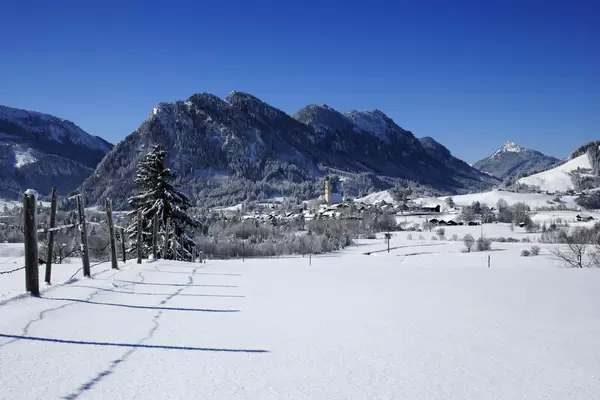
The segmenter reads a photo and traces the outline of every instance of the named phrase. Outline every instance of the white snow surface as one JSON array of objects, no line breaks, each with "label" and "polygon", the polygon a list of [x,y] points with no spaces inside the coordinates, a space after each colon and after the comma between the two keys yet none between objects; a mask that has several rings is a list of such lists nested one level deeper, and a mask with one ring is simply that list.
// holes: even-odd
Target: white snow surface
[{"label": "white snow surface", "polygon": [[20,168],[26,165],[34,163],[38,160],[32,149],[24,149],[20,147],[16,147],[12,148],[15,160],[15,167]]},{"label": "white snow surface", "polygon": [[[385,240],[364,241],[341,252],[313,257],[311,267],[303,257],[219,261],[197,264],[168,261],[121,265],[117,272],[101,265],[94,276],[46,288],[41,298],[21,296],[0,305],[0,399],[186,399],[195,398],[218,399],[523,399],[597,399],[600,392],[600,358],[597,351],[600,334],[600,309],[597,305],[600,270],[560,269],[543,245],[539,257],[519,257],[519,253],[531,244],[494,243],[495,252],[461,253],[462,243],[449,242],[406,241],[404,232],[392,236],[392,252],[362,253],[385,249]],[[6,275],[0,275],[0,288],[6,284]]]},{"label": "white snow surface", "polygon": [[361,202],[367,204],[374,204],[383,201],[387,203],[393,203],[393,199],[388,189],[383,191],[375,192],[361,198],[355,199],[355,202]]},{"label": "white snow surface", "polygon": [[[519,193],[496,190],[492,191],[452,196],[456,205],[461,206],[468,206],[477,201],[490,207],[496,207],[498,200],[503,199],[510,205],[520,202],[526,203],[533,209],[545,207],[557,206],[558,204],[553,201],[556,196],[536,193]],[[560,197],[567,207],[573,209],[581,208],[574,202],[576,196],[564,196]],[[438,198],[443,202],[448,196]]]},{"label": "white snow surface", "polygon": [[541,190],[552,192],[563,192],[574,188],[569,173],[578,169],[591,169],[591,164],[589,158],[586,153],[554,168],[543,172],[519,179],[518,182],[529,185],[539,186]]},{"label": "white snow surface", "polygon": [[[534,210],[539,208],[557,206],[558,204],[554,202],[556,196],[536,193],[520,193],[498,190],[491,191],[451,196],[457,206],[468,206],[477,201],[490,207],[496,207],[498,200],[503,199],[510,205],[520,202],[526,203]],[[375,204],[383,200],[389,203],[394,203],[389,191],[384,191],[376,192],[355,200],[355,201],[370,204]],[[442,209],[446,207],[445,200],[448,196],[440,197],[422,197],[414,199],[414,203],[423,206],[430,207],[434,207],[439,204]],[[576,196],[562,196],[561,199],[568,208],[573,209],[581,209],[575,202]]]}]

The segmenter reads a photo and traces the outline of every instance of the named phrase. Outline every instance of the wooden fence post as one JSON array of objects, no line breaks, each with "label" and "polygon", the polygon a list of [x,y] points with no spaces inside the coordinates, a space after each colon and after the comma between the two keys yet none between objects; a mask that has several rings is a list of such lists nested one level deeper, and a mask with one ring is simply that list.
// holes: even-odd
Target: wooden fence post
[{"label": "wooden fence post", "polygon": [[137,263],[140,264],[142,263],[143,253],[142,254],[143,239],[143,235],[142,231],[143,227],[143,220],[142,211],[140,210],[137,214]]},{"label": "wooden fence post", "polygon": [[25,268],[26,290],[35,296],[39,296],[39,270],[38,247],[37,235],[36,216],[36,195],[33,190],[29,190],[24,193],[23,198],[24,228],[25,263]]},{"label": "wooden fence post", "polygon": [[165,223],[164,241],[163,245],[164,249],[163,250],[163,260],[167,260],[169,240],[169,232],[170,218],[168,218],[166,224]]},{"label": "wooden fence post", "polygon": [[121,238],[122,254],[123,262],[126,263],[126,252],[125,233],[125,228],[121,228],[120,230]]},{"label": "wooden fence post", "polygon": [[158,217],[158,213],[157,212],[154,216],[153,220],[152,243],[152,255],[154,259],[158,259],[157,248],[158,225],[158,221],[159,221]]},{"label": "wooden fence post", "polygon": [[89,256],[88,250],[87,235],[87,228],[84,210],[82,193],[76,196],[77,207],[79,222],[79,226],[81,242],[83,275],[86,277],[90,277],[91,276]]},{"label": "wooden fence post", "polygon": [[114,225],[111,201],[108,197],[106,200],[106,218],[109,230],[109,237],[111,253],[111,269],[118,269],[117,250],[116,245]]},{"label": "wooden fence post", "polygon": [[46,263],[45,278],[45,282],[49,284],[51,283],[51,273],[53,258],[54,232],[51,228],[55,228],[56,214],[57,200],[56,187],[52,187],[51,198],[50,222],[49,227],[51,230],[48,232],[47,241],[47,250]]}]

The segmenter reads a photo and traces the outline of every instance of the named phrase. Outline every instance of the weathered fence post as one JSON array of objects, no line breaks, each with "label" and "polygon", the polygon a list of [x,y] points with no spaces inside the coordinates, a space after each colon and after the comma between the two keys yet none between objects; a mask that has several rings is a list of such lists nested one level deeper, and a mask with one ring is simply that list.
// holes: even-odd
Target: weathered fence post
[{"label": "weathered fence post", "polygon": [[313,255],[309,254],[309,266],[313,265],[312,264],[312,256]]},{"label": "weathered fence post", "polygon": [[112,269],[118,269],[117,250],[116,245],[114,225],[111,200],[108,197],[106,200],[106,218],[109,230],[109,237],[111,253],[111,265]]},{"label": "weathered fence post", "polygon": [[152,254],[154,259],[158,259],[157,250],[157,246],[158,226],[159,217],[158,219],[158,214],[157,212],[154,216],[153,220],[152,243]]},{"label": "weathered fence post", "polygon": [[81,241],[83,276],[88,277],[91,276],[89,256],[88,250],[87,235],[87,228],[84,211],[83,200],[82,193],[76,196],[77,207],[79,222],[79,226]]},{"label": "weathered fence post", "polygon": [[24,231],[25,261],[25,268],[26,290],[35,296],[39,296],[39,270],[38,247],[37,235],[36,216],[36,193],[32,190],[27,190],[23,196]]},{"label": "weathered fence post", "polygon": [[169,232],[170,218],[168,218],[166,224],[165,223],[164,241],[163,245],[164,249],[163,250],[163,260],[167,260],[169,240]]},{"label": "weathered fence post", "polygon": [[122,253],[123,262],[126,263],[126,252],[125,233],[125,228],[122,227],[120,230],[121,239]]},{"label": "weathered fence post", "polygon": [[488,268],[492,267],[491,266],[491,257],[492,256],[488,255]]},{"label": "weathered fence post", "polygon": [[140,210],[137,214],[137,263],[140,264],[142,263],[143,253],[142,255],[143,237],[142,231],[143,227],[143,220],[142,211]]},{"label": "weathered fence post", "polygon": [[56,187],[52,187],[51,199],[50,221],[49,226],[50,230],[47,237],[47,250],[46,263],[45,278],[45,282],[49,284],[51,283],[51,273],[53,258],[54,231],[51,229],[55,227],[57,200]]}]

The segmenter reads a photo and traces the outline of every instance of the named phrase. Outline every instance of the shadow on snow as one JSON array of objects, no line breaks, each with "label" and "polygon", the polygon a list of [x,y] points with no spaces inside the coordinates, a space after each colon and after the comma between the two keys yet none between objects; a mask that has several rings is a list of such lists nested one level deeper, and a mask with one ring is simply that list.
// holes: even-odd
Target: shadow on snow
[{"label": "shadow on snow", "polygon": [[[174,311],[206,312],[223,313],[231,313],[238,312],[241,310],[233,309],[230,310],[226,309],[208,309],[192,308],[170,307],[150,306],[132,305],[113,303],[95,302],[95,301],[79,299],[69,298],[64,298],[42,297],[43,299],[60,301],[75,302],[98,305],[120,307],[139,309],[159,310]],[[165,296],[169,296],[166,293]]]}]

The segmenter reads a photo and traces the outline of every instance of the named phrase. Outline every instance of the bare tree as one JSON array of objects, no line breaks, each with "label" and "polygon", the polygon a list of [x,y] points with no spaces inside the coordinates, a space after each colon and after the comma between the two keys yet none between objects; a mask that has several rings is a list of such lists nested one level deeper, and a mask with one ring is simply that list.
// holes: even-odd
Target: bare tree
[{"label": "bare tree", "polygon": [[564,263],[566,267],[573,268],[586,268],[591,266],[592,262],[590,258],[586,257],[587,244],[570,242],[566,244],[557,246],[556,249],[550,249],[551,254],[558,260]]},{"label": "bare tree", "polygon": [[468,234],[466,234],[463,239],[463,242],[468,252],[471,252],[472,250],[473,245],[475,244],[475,240],[472,235]]}]

